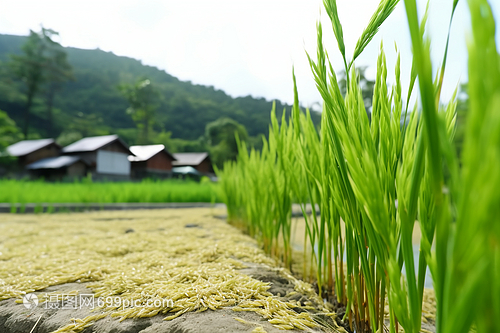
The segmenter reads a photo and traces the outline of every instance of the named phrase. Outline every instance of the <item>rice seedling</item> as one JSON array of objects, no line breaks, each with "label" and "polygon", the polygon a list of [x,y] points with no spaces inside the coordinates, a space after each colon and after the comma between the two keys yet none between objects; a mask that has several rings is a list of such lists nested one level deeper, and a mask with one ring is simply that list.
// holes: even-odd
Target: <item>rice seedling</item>
[{"label": "rice seedling", "polygon": [[30,203],[112,203],[135,202],[207,202],[218,201],[219,191],[216,184],[179,181],[172,180],[168,181],[146,181],[134,183],[130,182],[102,183],[95,183],[86,181],[69,183],[51,183],[39,181],[0,180],[0,202],[14,204],[19,203],[23,204]]},{"label": "rice seedling", "polygon": [[[426,158],[436,163],[429,171],[432,190],[429,194],[434,205],[433,217],[436,224],[436,251],[430,255],[429,266],[432,272],[437,301],[437,332],[468,332],[473,325],[479,332],[496,332],[500,328],[497,322],[499,293],[498,262],[500,231],[498,227],[499,173],[496,167],[498,160],[498,140],[500,120],[498,116],[500,86],[498,61],[499,57],[495,43],[495,23],[487,1],[468,1],[472,20],[472,36],[469,46],[469,83],[471,88],[467,123],[466,142],[467,150],[462,157],[460,170],[449,141],[443,135],[450,131],[448,116],[444,122],[430,107],[424,110],[428,138],[433,136],[433,149],[428,148]],[[408,1],[407,9],[414,48],[414,57],[420,60],[419,79],[424,89],[431,91],[433,86],[429,78],[429,52],[423,48],[422,38],[416,34],[415,20],[416,10],[413,1]],[[432,106],[432,94],[422,95],[422,103]]]},{"label": "rice seedling", "polygon": [[[448,51],[449,31],[443,58],[434,81],[429,39],[424,37],[427,10],[419,22],[415,0],[404,0],[413,48],[413,61],[406,105],[403,101],[399,57],[394,69],[395,85],[391,88],[387,83],[388,70],[383,47],[380,48],[371,119],[367,115],[353,64],[399,1],[382,0],[357,43],[351,61],[347,60],[342,28],[335,0],[325,0],[324,5],[329,17],[347,75],[347,94],[343,96],[323,41],[322,27],[319,22],[316,60],[308,54],[310,66],[323,101],[321,129],[317,132],[308,115],[301,112],[294,78],[294,104],[291,117],[278,123],[273,114],[269,143],[261,154],[272,158],[250,172],[256,182],[273,184],[250,198],[247,187],[233,188],[243,206],[267,205],[274,213],[261,217],[262,229],[252,229],[257,234],[272,226],[275,239],[289,237],[290,218],[280,212],[288,211],[292,199],[301,205],[306,223],[303,278],[315,277],[320,291],[326,294],[335,292],[337,301],[347,307],[345,318],[353,331],[382,331],[385,324],[384,310],[387,294],[390,332],[396,332],[400,324],[406,332],[419,332],[421,327],[425,275],[428,267],[433,278],[437,304],[437,332],[468,332],[472,326],[483,332],[498,331],[498,325],[494,319],[500,309],[499,228],[497,221],[500,183],[498,150],[500,118],[497,111],[500,106],[499,57],[495,42],[495,23],[486,0],[469,0],[473,30],[469,51],[470,104],[464,157],[458,162],[452,143],[455,130],[456,106],[455,94],[447,105],[440,104]],[[250,169],[244,165],[259,152],[248,152],[241,144],[239,160],[219,172],[221,179],[247,176]],[[416,263],[411,239],[417,222],[421,230],[420,253]],[[419,103],[411,107],[409,100],[418,78]],[[451,3],[450,28],[458,1]],[[312,205],[313,215],[305,214],[306,203]],[[286,198],[275,196],[279,187]],[[244,215],[238,215],[242,223],[249,223]],[[473,301],[482,303],[471,309]],[[241,209],[236,202],[233,211]],[[486,284],[494,292],[486,292]]]}]

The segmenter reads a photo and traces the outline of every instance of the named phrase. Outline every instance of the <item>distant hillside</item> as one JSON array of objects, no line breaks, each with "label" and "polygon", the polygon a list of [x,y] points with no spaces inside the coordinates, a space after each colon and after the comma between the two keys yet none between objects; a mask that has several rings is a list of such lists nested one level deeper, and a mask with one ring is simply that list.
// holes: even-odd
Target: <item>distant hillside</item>
[{"label": "distant hillside", "polygon": [[[135,125],[130,116],[125,111],[129,106],[116,87],[121,83],[132,83],[143,77],[148,77],[161,93],[161,104],[157,112],[157,119],[154,130],[157,132],[170,131],[173,138],[181,138],[187,140],[195,140],[204,134],[206,124],[221,117],[229,117],[244,125],[251,137],[267,133],[268,129],[272,102],[251,97],[233,98],[222,91],[213,88],[181,81],[158,68],[143,65],[140,61],[130,58],[117,56],[112,53],[99,50],[86,50],[67,47],[68,61],[72,65],[75,80],[64,84],[55,101],[56,119],[55,129],[51,136],[57,136],[71,126],[86,135],[113,133],[127,133],[127,129],[134,129]],[[19,54],[26,37],[20,36],[0,35],[0,109],[6,111],[18,124],[22,124],[22,114],[24,97],[20,92],[20,85],[11,79],[3,67],[9,59],[9,54]],[[41,137],[48,136],[43,103],[39,99],[33,110],[33,128]],[[278,101],[277,108],[279,115],[285,106]],[[313,114],[314,119],[319,123],[319,114]]]}]

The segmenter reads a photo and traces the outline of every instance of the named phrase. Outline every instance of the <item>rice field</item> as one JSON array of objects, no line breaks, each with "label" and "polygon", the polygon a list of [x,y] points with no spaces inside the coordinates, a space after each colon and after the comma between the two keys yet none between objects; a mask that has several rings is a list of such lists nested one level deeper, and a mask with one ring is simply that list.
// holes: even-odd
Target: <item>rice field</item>
[{"label": "rice field", "polygon": [[69,183],[52,183],[39,181],[0,180],[0,202],[13,204],[36,203],[148,203],[183,202],[219,202],[217,184],[206,182],[197,183],[188,181],[176,180],[129,182],[112,182],[102,183],[85,181]]},{"label": "rice field", "polygon": [[[386,329],[384,316],[387,305],[390,316],[389,331],[419,332],[422,327],[423,298],[426,273],[431,272],[436,299],[436,332],[496,332],[500,331],[500,197],[500,57],[495,40],[495,21],[487,0],[468,0],[472,29],[469,40],[469,101],[463,153],[459,160],[453,146],[457,102],[455,97],[445,104],[439,99],[443,84],[457,84],[445,81],[447,46],[440,64],[431,63],[429,38],[425,33],[427,13],[417,13],[416,0],[404,0],[413,51],[413,63],[411,69],[401,69],[397,47],[395,68],[388,68],[383,44],[376,63],[377,73],[370,119],[367,114],[356,74],[355,62],[399,1],[382,0],[350,56],[345,47],[342,27],[335,0],[324,0],[324,7],[331,21],[338,49],[328,52],[323,45],[323,27],[317,23],[317,52],[308,55],[311,70],[323,100],[321,128],[316,129],[309,115],[300,111],[299,97],[294,78],[294,104],[289,118],[277,119],[273,109],[268,140],[264,140],[262,152],[247,148],[244,142],[240,142],[237,162],[228,162],[218,172],[223,201],[227,204],[229,222],[256,238],[267,253],[289,268],[294,265],[292,241],[294,226],[291,208],[294,201],[302,206],[305,220],[304,247],[301,271],[304,279],[317,283],[321,296],[333,298],[347,308],[343,319],[353,332],[381,332]],[[342,57],[347,75],[347,92],[343,96],[330,59],[334,54]],[[413,252],[413,235],[417,226],[421,231],[418,257]],[[411,73],[409,86],[403,88],[400,78],[402,70]],[[313,206],[313,215],[306,214],[306,204]],[[386,82],[389,75],[395,77],[392,87]],[[418,96],[415,104],[410,103],[412,94]],[[458,1],[454,0],[450,24]],[[403,89],[409,91],[403,100]]]}]

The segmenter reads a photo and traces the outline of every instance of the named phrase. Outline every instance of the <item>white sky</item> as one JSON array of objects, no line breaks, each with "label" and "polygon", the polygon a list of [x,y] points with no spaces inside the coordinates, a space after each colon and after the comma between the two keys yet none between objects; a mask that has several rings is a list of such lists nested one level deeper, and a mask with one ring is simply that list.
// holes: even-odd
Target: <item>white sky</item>
[{"label": "white sky", "polygon": [[[301,103],[307,107],[320,100],[314,84],[305,53],[316,54],[316,21],[322,16],[324,39],[335,68],[340,71],[343,67],[328,19],[320,0],[129,0],[89,0],[85,1],[67,0],[0,0],[0,34],[28,35],[30,29],[39,30],[41,24],[60,33],[60,43],[65,46],[92,49],[96,48],[141,60],[145,64],[155,66],[182,80],[188,80],[198,84],[211,85],[233,96],[251,96],[293,102],[291,71],[294,64],[297,78]],[[369,66],[368,77],[374,78],[378,51],[382,37],[390,69],[395,60],[394,41],[401,52],[403,91],[408,80],[411,63],[410,43],[403,1],[401,1],[393,14],[384,24],[379,33],[356,63],[359,66]],[[460,0],[454,20],[443,98],[448,99],[460,80],[466,81],[467,52],[465,42],[469,24],[466,0]],[[357,40],[378,4],[376,0],[337,0],[346,43],[346,53],[350,60]],[[444,48],[452,0],[431,0],[430,22],[433,56],[436,64],[440,61]],[[500,3],[491,1],[496,17],[500,19]],[[422,12],[426,2],[419,0]],[[388,73],[389,80],[393,80],[393,73]]]}]

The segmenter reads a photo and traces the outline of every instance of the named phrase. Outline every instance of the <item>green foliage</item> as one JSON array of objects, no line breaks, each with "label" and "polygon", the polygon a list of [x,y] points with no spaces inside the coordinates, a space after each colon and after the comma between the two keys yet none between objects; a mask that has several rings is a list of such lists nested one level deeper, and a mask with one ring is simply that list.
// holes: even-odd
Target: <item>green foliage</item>
[{"label": "green foliage", "polygon": [[91,136],[103,135],[110,134],[106,128],[103,124],[103,119],[95,113],[87,113],[79,112],[73,115],[70,119],[66,131],[63,131],[63,133],[68,132],[74,132],[79,133],[82,137]]},{"label": "green foliage", "polygon": [[[94,116],[101,120],[94,129],[89,127],[90,135],[99,135],[103,132],[113,134],[123,129],[129,129],[137,127],[132,118],[125,111],[130,106],[116,87],[121,84],[133,85],[139,80],[146,77],[152,82],[161,96],[152,129],[156,133],[171,132],[173,139],[196,141],[205,134],[205,125],[222,117],[228,117],[245,126],[250,137],[255,137],[267,134],[269,123],[269,112],[273,103],[262,98],[257,99],[250,96],[233,98],[223,92],[212,87],[203,86],[181,81],[165,72],[153,67],[144,65],[138,60],[119,56],[100,50],[86,50],[71,48],[63,48],[68,56],[68,61],[72,67],[74,79],[61,84],[61,89],[54,98],[54,129],[52,135],[48,131],[48,116],[46,110],[46,100],[40,95],[34,98],[31,126],[33,130],[45,137],[50,136],[57,137],[63,132],[67,132],[69,127],[80,113],[86,116]],[[1,70],[4,65],[0,62],[0,109],[5,110],[19,125],[24,123],[23,115],[25,102],[19,92],[21,88],[9,75]],[[27,37],[0,35],[0,61],[6,62],[11,54],[21,55],[21,45],[25,42]],[[285,105],[277,100],[276,109],[279,118]],[[315,112],[311,114],[315,124],[319,124],[320,114]],[[137,136],[127,143],[137,144]],[[156,136],[150,132],[151,140]]]},{"label": "green foliage", "polygon": [[123,84],[119,86],[119,89],[129,104],[129,106],[126,111],[132,116],[132,118],[136,124],[139,131],[139,136],[137,139],[137,143],[142,144],[150,144],[150,135],[155,119],[155,114],[159,104],[159,100],[160,96],[158,91],[154,87],[149,79],[140,79],[133,85],[129,85]]},{"label": "green foliage", "polygon": [[206,125],[205,138],[207,139],[207,143],[211,146],[210,150],[212,162],[219,167],[222,167],[223,162],[229,160],[235,160],[238,153],[238,145],[236,140],[236,136],[242,141],[248,141],[248,135],[244,126],[229,118],[225,117],[217,120]]},{"label": "green foliage", "polygon": [[169,145],[168,143],[167,147],[170,152],[205,152],[209,150],[209,148],[204,137],[200,137],[199,139],[195,140],[187,140],[175,138],[169,140]]},{"label": "green foliage", "polygon": [[41,181],[30,181],[0,180],[0,202],[7,203],[82,203],[109,203],[132,202],[209,202],[218,201],[218,192],[217,185],[212,183],[199,183],[173,180],[161,181],[146,180],[136,183],[127,182],[105,183],[94,183],[90,180],[84,180],[80,182],[66,183],[49,183]]},{"label": "green foliage", "polygon": [[63,132],[56,140],[56,141],[59,145],[63,147],[71,144],[83,138],[83,137],[80,132],[74,131],[70,132]]},{"label": "green foliage", "polygon": [[56,42],[52,39],[59,34],[51,29],[47,29],[43,28],[39,33],[30,30],[30,34],[25,43],[21,46],[22,54],[20,55],[16,54],[12,55],[8,65],[13,77],[21,81],[24,87],[26,99],[26,103],[24,107],[24,119],[23,130],[24,138],[28,138],[29,126],[31,118],[30,112],[33,105],[35,96],[43,89],[43,84],[47,85],[46,89],[47,93],[47,115],[49,122],[49,131],[52,132],[52,114],[53,102],[56,91],[60,89],[60,85],[71,77],[71,67],[68,63],[64,49]]},{"label": "green foliage", "polygon": [[21,131],[16,125],[16,124],[4,111],[0,110],[0,153],[2,153],[6,147],[20,140],[21,136]]},{"label": "green foliage", "polygon": [[45,79],[42,93],[43,93],[45,101],[45,110],[47,121],[47,135],[52,136],[56,133],[54,126],[54,105],[56,94],[62,89],[63,83],[69,80],[74,80],[72,69],[67,60],[67,55],[63,48],[59,45],[55,45],[51,49],[51,56],[47,59]]}]

